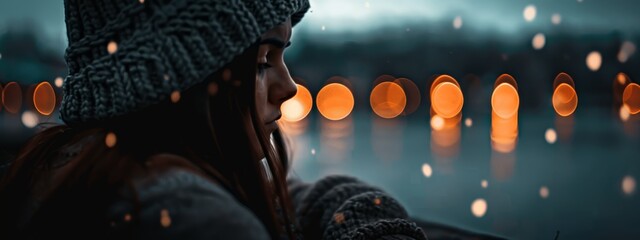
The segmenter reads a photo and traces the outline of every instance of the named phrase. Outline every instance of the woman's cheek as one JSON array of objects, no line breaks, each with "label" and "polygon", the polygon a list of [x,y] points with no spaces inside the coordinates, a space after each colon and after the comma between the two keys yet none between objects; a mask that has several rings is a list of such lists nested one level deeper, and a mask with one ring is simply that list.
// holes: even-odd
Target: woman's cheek
[{"label": "woman's cheek", "polygon": [[256,93],[256,105],[261,109],[265,109],[267,102],[268,91],[268,87],[266,83],[267,82],[267,78],[266,74],[262,74],[257,76]]}]

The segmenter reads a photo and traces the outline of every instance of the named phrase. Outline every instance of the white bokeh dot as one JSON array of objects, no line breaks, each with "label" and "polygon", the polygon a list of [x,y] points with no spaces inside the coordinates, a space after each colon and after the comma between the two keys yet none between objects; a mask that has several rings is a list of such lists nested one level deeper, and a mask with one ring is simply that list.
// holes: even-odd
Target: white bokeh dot
[{"label": "white bokeh dot", "polygon": [[537,10],[535,6],[533,5],[529,5],[527,6],[526,6],[523,12],[523,16],[526,22],[532,22],[535,18],[537,14]]},{"label": "white bokeh dot", "polygon": [[463,23],[463,21],[461,17],[460,16],[456,16],[453,21],[453,25],[454,29],[460,29],[462,27]]},{"label": "white bokeh dot", "polygon": [[486,200],[480,198],[475,200],[474,200],[471,206],[471,211],[474,216],[478,218],[479,218],[483,217],[486,213],[488,208]]}]

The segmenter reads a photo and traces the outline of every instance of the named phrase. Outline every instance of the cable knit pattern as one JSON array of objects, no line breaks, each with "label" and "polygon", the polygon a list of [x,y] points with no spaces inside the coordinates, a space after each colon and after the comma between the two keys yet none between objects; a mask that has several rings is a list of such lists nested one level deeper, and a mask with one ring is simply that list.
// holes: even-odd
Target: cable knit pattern
[{"label": "cable knit pattern", "polygon": [[[137,212],[135,206],[129,198],[118,201],[112,205],[107,213],[108,222],[111,222],[113,236],[121,238],[130,234],[136,238],[171,239],[268,239],[269,237],[264,227],[252,213],[221,187],[208,180],[186,169],[175,169],[141,179],[135,183],[136,198],[140,208]],[[309,191],[303,192],[307,196],[321,196],[317,199],[313,198],[302,198],[313,206],[310,212],[320,211],[316,207],[327,206],[321,214],[307,214],[306,218],[322,216],[322,231],[317,235],[305,235],[305,240],[314,239],[332,240],[339,239],[367,240],[371,239],[384,240],[426,240],[426,236],[416,224],[408,221],[407,213],[397,201],[383,192],[369,186],[370,191],[362,191],[367,185],[350,177],[333,176],[320,181],[313,185],[292,181],[288,182],[292,188],[301,188],[308,187]],[[163,214],[167,215],[169,222],[162,222]],[[335,187],[330,187],[328,183],[335,183]],[[129,215],[129,220],[123,217]]]},{"label": "cable knit pattern", "polygon": [[[420,228],[414,223],[408,221],[408,215],[405,209],[394,199],[378,188],[366,184],[354,178],[345,176],[331,176],[320,180],[315,185],[307,185],[290,181],[291,191],[300,225],[304,232],[305,239],[408,239],[424,240],[426,236]],[[300,190],[306,186],[307,190]]]},{"label": "cable knit pattern", "polygon": [[323,195],[332,188],[341,184],[360,182],[354,178],[349,176],[337,175],[332,176],[328,176],[320,180],[313,184],[313,188],[308,188],[306,193],[304,193],[304,198],[301,202],[300,206],[296,207],[298,212],[302,215],[306,215],[306,213],[311,206],[306,203],[314,203],[311,200],[317,199]]},{"label": "cable knit pattern", "polygon": [[415,224],[407,221],[408,215],[402,206],[396,200],[385,194],[380,192],[366,192],[352,197],[341,205],[341,207],[335,211],[334,216],[340,216],[340,218],[335,217],[327,222],[328,224],[323,235],[323,239],[376,239],[386,235],[401,234],[407,235],[415,239],[426,239],[423,234]]},{"label": "cable knit pattern", "polygon": [[[308,0],[147,0],[142,3],[136,0],[123,1],[117,0],[86,1],[82,0],[65,0],[65,18],[69,43],[64,55],[70,72],[63,84],[63,99],[60,110],[61,117],[67,124],[112,118],[164,100],[174,91],[183,91],[201,81],[240,54],[265,32],[283,22],[290,16],[293,25],[299,22],[309,7]],[[118,50],[109,54],[108,45],[112,42],[116,44]]]},{"label": "cable knit pattern", "polygon": [[392,219],[394,220],[381,219],[366,225],[352,226],[349,232],[330,232],[331,236],[324,239],[338,239],[361,240],[368,240],[372,239],[385,240],[389,239],[416,240],[427,240],[427,238],[423,231],[414,223],[404,219]]}]

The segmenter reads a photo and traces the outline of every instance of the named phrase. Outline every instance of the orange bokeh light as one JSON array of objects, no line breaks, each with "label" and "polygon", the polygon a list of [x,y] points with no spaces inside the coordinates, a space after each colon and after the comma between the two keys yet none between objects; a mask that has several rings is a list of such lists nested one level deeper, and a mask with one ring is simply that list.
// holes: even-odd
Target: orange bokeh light
[{"label": "orange bokeh light", "polygon": [[343,119],[348,116],[352,112],[354,105],[354,98],[351,91],[345,85],[338,83],[330,83],[322,88],[318,93],[316,97],[316,101],[317,107],[322,116],[330,120],[339,120]]},{"label": "orange bokeh light", "polygon": [[500,117],[494,112],[492,114],[492,122],[491,135],[492,145],[493,149],[499,152],[506,153],[512,152],[515,149],[518,135],[518,119],[517,115],[507,119]]},{"label": "orange bokeh light", "polygon": [[519,107],[519,96],[516,88],[512,85],[508,83],[500,83],[494,90],[491,98],[491,102],[492,108],[495,114],[499,117],[506,119],[511,117],[517,114]]},{"label": "orange bokeh light", "polygon": [[627,80],[627,78],[626,74],[622,73],[618,73],[617,78],[618,83],[621,85],[625,85]]},{"label": "orange bokeh light", "polygon": [[577,107],[578,103],[578,98],[577,93],[575,89],[575,84],[571,76],[563,72],[558,74],[554,80],[553,86],[554,88],[554,92],[552,96],[552,104],[554,109],[559,116],[566,117],[572,115],[575,111]]},{"label": "orange bokeh light", "polygon": [[354,128],[353,119],[350,115],[340,120],[331,120],[324,118],[319,119],[320,129],[319,135],[320,137],[320,144],[317,150],[318,159],[325,163],[335,163],[347,160],[351,154],[354,146]]},{"label": "orange bokeh light", "polygon": [[[502,182],[510,179],[514,174],[516,162],[516,153],[512,152],[514,150],[508,151],[500,151],[496,149],[496,144],[492,142],[492,147],[494,147],[494,150],[491,154],[491,158],[490,162],[491,166],[491,173],[495,180]],[[508,145],[504,145],[505,149],[503,150],[508,150],[508,148],[515,149],[515,143]]]},{"label": "orange bokeh light", "polygon": [[373,85],[376,86],[381,83],[384,82],[392,82],[397,79],[396,78],[396,77],[386,74],[384,74],[378,77],[374,80]]},{"label": "orange bokeh light", "polygon": [[[460,122],[455,119],[443,119],[437,116],[434,116],[431,121],[432,127],[432,142],[436,147],[445,148],[453,147],[459,145],[461,135]],[[452,152],[449,154],[444,155],[452,155],[456,153]],[[446,152],[444,150],[437,152]]]},{"label": "orange bokeh light", "polygon": [[420,91],[415,83],[409,79],[405,78],[398,78],[393,81],[401,86],[406,96],[406,106],[403,111],[401,115],[407,115],[412,113],[416,111],[420,105],[421,99],[421,95]]},{"label": "orange bokeh light", "polygon": [[20,86],[15,82],[7,83],[2,91],[2,102],[6,110],[10,113],[17,113],[20,109],[22,105],[22,90]]},{"label": "orange bokeh light", "polygon": [[431,87],[430,94],[431,92],[431,105],[434,112],[438,115],[444,118],[450,118],[454,117],[460,113],[463,107],[464,101],[464,97],[459,85],[455,79],[450,76],[446,75],[442,75],[435,79]]},{"label": "orange bokeh light", "polygon": [[630,117],[631,114],[629,108],[626,104],[623,104],[620,109],[619,112],[620,119],[624,122],[628,121]]},{"label": "orange bokeh light", "polygon": [[555,120],[555,131],[557,136],[557,140],[566,141],[570,140],[573,134],[575,124],[574,115],[570,115],[566,117],[559,117],[557,116]]},{"label": "orange bokeh light", "polygon": [[461,135],[461,113],[452,118],[444,118],[436,114],[433,114],[430,121],[431,129],[431,146],[432,152],[436,157],[437,163],[442,166],[446,170],[451,170],[450,167],[451,160],[458,155],[459,151]]},{"label": "orange bokeh light", "polygon": [[614,106],[614,108],[618,108],[624,104],[623,99],[623,94],[626,87],[632,82],[628,75],[627,75],[623,72],[619,72],[613,80],[612,83],[612,90],[613,90],[612,94]]},{"label": "orange bokeh light", "polygon": [[491,98],[492,110],[491,140],[493,149],[498,152],[505,153],[510,153],[515,149],[518,135],[518,120],[519,98],[517,90],[517,84],[512,76],[503,73],[496,81],[494,91]]},{"label": "orange bokeh light", "polygon": [[624,89],[622,100],[624,104],[628,107],[630,114],[638,114],[640,111],[640,86],[636,83],[631,83]]},{"label": "orange bokeh light", "polygon": [[401,114],[404,110],[407,102],[407,98],[404,91],[400,85],[394,82],[383,82],[374,87],[371,93],[370,98],[370,103],[373,110],[377,115],[383,118],[392,118],[396,117]]},{"label": "orange bokeh light", "polygon": [[562,83],[556,87],[553,94],[552,100],[554,109],[558,115],[565,117],[570,115],[574,113],[577,107],[578,101],[577,93],[573,87],[566,83]]},{"label": "orange bokeh light", "polygon": [[33,101],[35,109],[41,114],[46,115],[50,115],[54,111],[56,103],[56,95],[54,90],[50,83],[46,82],[42,82],[37,85],[34,91],[33,97]]},{"label": "orange bokeh light", "polygon": [[305,87],[297,83],[297,91],[296,95],[292,98],[286,101],[281,105],[281,109],[282,115],[283,120],[290,122],[296,122],[301,120],[305,118],[310,112],[312,108],[313,101],[312,96],[309,90]]}]

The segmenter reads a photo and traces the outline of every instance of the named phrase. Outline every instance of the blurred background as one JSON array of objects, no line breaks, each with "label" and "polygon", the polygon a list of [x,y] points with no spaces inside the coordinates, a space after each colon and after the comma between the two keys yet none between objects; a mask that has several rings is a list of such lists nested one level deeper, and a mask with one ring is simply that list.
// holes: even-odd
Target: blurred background
[{"label": "blurred background", "polygon": [[[350,174],[381,187],[394,195],[415,218],[516,239],[584,239],[601,238],[640,239],[640,201],[635,184],[640,172],[640,59],[636,53],[640,38],[640,2],[631,0],[448,0],[311,0],[312,8],[296,28],[286,55],[288,66],[299,87],[298,95],[283,105],[280,125],[289,136],[293,155],[293,173],[306,181],[313,181],[330,174]],[[62,96],[61,87],[67,72],[63,54],[67,43],[62,0],[0,2],[0,163],[5,165],[21,144],[40,129],[42,123],[61,123],[57,111]]]}]

